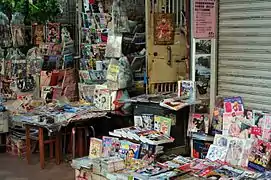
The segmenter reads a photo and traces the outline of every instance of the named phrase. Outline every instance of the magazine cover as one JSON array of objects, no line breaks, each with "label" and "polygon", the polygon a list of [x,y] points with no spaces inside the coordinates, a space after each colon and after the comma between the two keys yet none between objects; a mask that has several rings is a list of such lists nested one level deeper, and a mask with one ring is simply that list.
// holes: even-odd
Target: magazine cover
[{"label": "magazine cover", "polygon": [[251,150],[248,160],[248,167],[256,170],[262,172],[264,172],[270,160],[271,143],[270,142],[266,142],[262,140],[255,140],[253,144]]},{"label": "magazine cover", "polygon": [[209,128],[209,116],[210,115],[206,114],[193,113],[192,115],[192,119],[190,119],[189,127],[189,131],[194,132],[204,133],[208,134]]},{"label": "magazine cover", "polygon": [[92,81],[88,70],[79,70],[79,75],[80,81],[81,83],[90,84]]},{"label": "magazine cover", "polygon": [[164,116],[159,116],[155,115],[154,118],[154,130],[161,132],[166,135],[169,136],[170,136],[171,126],[171,121],[173,121],[169,118],[163,117]]},{"label": "magazine cover", "polygon": [[47,102],[48,102],[52,101],[53,97],[53,90],[54,88],[50,86],[42,86],[41,89],[41,98]]},{"label": "magazine cover", "polygon": [[140,150],[140,154],[139,158],[148,162],[152,162],[154,161],[155,147],[155,146],[147,144],[148,143],[141,143]]},{"label": "magazine cover", "polygon": [[266,118],[265,113],[261,111],[254,110],[252,111],[253,113],[254,125],[252,129],[252,136],[253,138],[257,138],[262,137],[263,133],[263,129],[265,129],[264,126],[265,128]]},{"label": "magazine cover", "polygon": [[32,24],[32,43],[35,45],[39,45],[43,43],[44,43],[45,37],[45,29],[44,25],[39,25],[35,23],[36,24]]},{"label": "magazine cover", "polygon": [[89,154],[89,158],[98,158],[102,156],[102,140],[97,138],[90,138],[90,143]]},{"label": "magazine cover", "polygon": [[242,98],[239,95],[238,97],[234,97],[224,98],[224,107],[225,113],[244,112],[244,107]]},{"label": "magazine cover", "polygon": [[223,135],[237,137],[241,138],[246,139],[251,137],[251,132],[252,126],[249,124],[247,124],[243,116],[242,115],[243,113],[241,112],[237,112],[239,113],[224,113],[223,116]]},{"label": "magazine cover", "polygon": [[246,139],[244,151],[242,155],[241,163],[241,167],[245,167],[246,169],[248,166],[248,159],[251,152],[252,144],[253,146],[254,139]]},{"label": "magazine cover", "polygon": [[143,114],[139,115],[135,115],[134,118],[134,126],[140,127],[143,128],[153,129],[154,125],[154,115],[152,114]]},{"label": "magazine cover", "polygon": [[120,157],[124,159],[127,157],[128,153],[130,148],[131,142],[126,140],[120,140],[120,148],[119,149]]},{"label": "magazine cover", "polygon": [[215,106],[213,112],[212,122],[211,125],[212,135],[218,134],[222,134],[223,122],[224,105],[224,99],[221,97],[217,97],[216,99]]},{"label": "magazine cover", "polygon": [[110,91],[106,86],[96,85],[94,93],[94,103],[98,109],[105,110],[111,110],[111,95]]},{"label": "magazine cover", "polygon": [[266,142],[270,142],[271,138],[270,140],[271,136],[271,114],[267,114],[266,112],[265,117],[265,121],[264,125],[262,129],[262,136],[263,140],[268,141]]},{"label": "magazine cover", "polygon": [[49,86],[51,81],[52,72],[45,71],[41,71],[40,74],[40,87],[45,86]]},{"label": "magazine cover", "polygon": [[204,159],[206,156],[208,152],[209,148],[211,144],[211,142],[198,140],[196,139],[194,139],[193,142],[193,158],[199,158]]},{"label": "magazine cover", "polygon": [[105,136],[102,137],[103,153],[103,157],[107,157],[114,156],[116,152],[117,146],[119,139],[117,138]]},{"label": "magazine cover", "polygon": [[60,23],[47,23],[47,28],[46,32],[47,36],[47,42],[55,43],[59,43],[60,41]]},{"label": "magazine cover", "polygon": [[181,90],[179,90],[177,91],[181,91],[181,96],[185,98],[191,99],[195,99],[195,85],[193,81],[181,81]]},{"label": "magazine cover", "polygon": [[221,147],[229,147],[229,144],[231,137],[219,134],[216,134],[214,138],[214,140],[213,144]]},{"label": "magazine cover", "polygon": [[243,155],[246,143],[246,141],[245,139],[235,138],[234,137],[230,139],[229,143],[229,147],[226,158],[226,162],[230,164],[231,165],[235,166],[239,166],[241,165],[242,155]]},{"label": "magazine cover", "polygon": [[218,160],[224,162],[226,159],[227,152],[228,148],[227,147],[223,147],[215,145],[211,145],[208,151],[206,158],[212,161],[216,161]]},{"label": "magazine cover", "polygon": [[253,126],[255,123],[253,117],[253,111],[248,109],[244,109],[244,116],[247,121],[249,121]]},{"label": "magazine cover", "polygon": [[128,154],[127,152],[126,158],[129,159],[134,159],[132,158],[138,159],[140,154],[140,144],[132,143],[131,143],[129,147]]}]

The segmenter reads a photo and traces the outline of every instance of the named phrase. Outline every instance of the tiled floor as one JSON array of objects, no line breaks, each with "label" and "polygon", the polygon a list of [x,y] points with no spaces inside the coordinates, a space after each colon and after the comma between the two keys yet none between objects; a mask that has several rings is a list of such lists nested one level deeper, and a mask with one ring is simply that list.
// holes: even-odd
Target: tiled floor
[{"label": "tiled floor", "polygon": [[63,163],[59,166],[57,165],[53,162],[49,163],[50,164],[47,163],[44,170],[41,170],[39,165],[38,158],[33,158],[33,161],[31,165],[27,165],[27,164],[26,160],[22,159],[17,158],[19,157],[12,156],[8,154],[1,154],[0,152],[0,180],[74,180],[74,171],[68,163]]}]

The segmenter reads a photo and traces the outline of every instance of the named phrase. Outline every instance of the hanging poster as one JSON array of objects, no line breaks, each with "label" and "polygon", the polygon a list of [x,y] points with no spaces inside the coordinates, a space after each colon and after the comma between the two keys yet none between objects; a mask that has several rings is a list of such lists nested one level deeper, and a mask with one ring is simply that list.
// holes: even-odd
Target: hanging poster
[{"label": "hanging poster", "polygon": [[209,102],[210,100],[210,91],[211,65],[211,40],[197,39],[195,41],[195,75],[197,99],[202,101],[201,105],[197,105],[195,109],[196,113],[208,113]]},{"label": "hanging poster", "polygon": [[215,37],[216,31],[216,0],[194,0],[194,16],[193,21],[194,37],[196,38],[207,39],[211,39]]},{"label": "hanging poster", "polygon": [[154,15],[154,44],[157,45],[169,45],[174,44],[174,26],[173,22],[174,14],[157,13],[155,14]]}]

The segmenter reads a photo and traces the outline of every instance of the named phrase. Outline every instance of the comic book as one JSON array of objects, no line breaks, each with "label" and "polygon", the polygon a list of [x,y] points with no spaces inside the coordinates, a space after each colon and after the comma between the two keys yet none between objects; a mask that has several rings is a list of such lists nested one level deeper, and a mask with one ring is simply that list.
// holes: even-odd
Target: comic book
[{"label": "comic book", "polygon": [[266,142],[262,140],[258,139],[259,140],[255,140],[252,146],[248,159],[248,167],[256,170],[262,172],[264,172],[270,160],[271,143],[270,142]]},{"label": "comic book", "polygon": [[190,99],[195,99],[195,85],[194,81],[181,81],[181,97],[187,98]]},{"label": "comic book", "polygon": [[98,158],[102,156],[102,140],[97,138],[90,138],[90,143],[89,154],[89,158]]},{"label": "comic book", "polygon": [[230,164],[231,165],[235,166],[239,166],[241,165],[242,155],[243,155],[246,143],[246,140],[244,139],[242,139],[234,137],[230,139],[229,143],[229,147],[226,158],[226,162]]},{"label": "comic book", "polygon": [[193,113],[192,115],[192,119],[190,119],[189,127],[189,131],[194,132],[196,132],[208,134],[209,128],[209,123],[210,121],[209,116],[210,115],[206,114]]},{"label": "comic book", "polygon": [[216,161],[218,160],[224,162],[226,160],[227,150],[228,152],[228,147],[223,147],[215,145],[212,144],[209,148],[206,158],[212,161]]},{"label": "comic book", "polygon": [[155,115],[154,118],[154,130],[161,132],[165,135],[170,136],[171,126],[171,121],[172,121],[171,119],[166,117],[160,116]]},{"label": "comic book", "polygon": [[126,140],[120,140],[120,146],[119,153],[121,158],[125,159],[128,153],[131,142]]},{"label": "comic book", "polygon": [[253,146],[254,139],[246,139],[244,150],[243,154],[242,155],[241,163],[241,167],[247,168],[248,166],[248,158],[251,152],[252,144]]},{"label": "comic book", "polygon": [[154,123],[154,115],[152,114],[143,114],[139,115],[135,115],[134,118],[134,126],[142,127],[143,128],[153,129]]},{"label": "comic book", "polygon": [[102,137],[103,153],[103,157],[107,157],[114,156],[116,153],[117,146],[119,143],[119,139],[117,138],[105,136]]},{"label": "comic book", "polygon": [[239,95],[238,97],[234,97],[224,98],[224,109],[225,113],[229,113],[244,112],[244,107],[242,98]]}]

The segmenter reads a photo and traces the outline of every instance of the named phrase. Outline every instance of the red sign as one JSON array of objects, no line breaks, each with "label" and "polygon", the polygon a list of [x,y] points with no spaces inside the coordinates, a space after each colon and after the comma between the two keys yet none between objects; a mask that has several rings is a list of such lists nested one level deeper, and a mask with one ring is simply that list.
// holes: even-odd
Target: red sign
[{"label": "red sign", "polygon": [[194,0],[194,7],[193,24],[194,34],[194,38],[205,39],[211,39],[215,37],[216,29],[216,0]]}]

